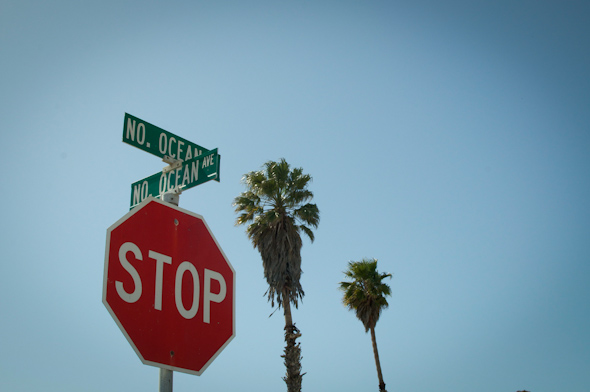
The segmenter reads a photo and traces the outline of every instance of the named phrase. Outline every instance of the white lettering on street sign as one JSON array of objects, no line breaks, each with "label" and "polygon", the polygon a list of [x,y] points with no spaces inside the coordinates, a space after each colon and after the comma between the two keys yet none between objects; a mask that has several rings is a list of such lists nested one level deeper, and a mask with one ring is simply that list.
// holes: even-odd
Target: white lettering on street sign
[{"label": "white lettering on street sign", "polygon": [[143,201],[148,197],[162,198],[165,193],[174,192],[180,192],[185,190],[212,180],[220,181],[220,156],[217,152],[217,148],[205,154],[184,162],[175,169],[169,169],[152,175],[136,182],[131,185],[131,198],[130,207],[132,208]]},{"label": "white lettering on street sign", "polygon": [[161,158],[169,157],[170,158],[185,161],[206,153],[210,151],[196,144],[138,118],[125,112],[123,135],[123,142],[131,145]]}]

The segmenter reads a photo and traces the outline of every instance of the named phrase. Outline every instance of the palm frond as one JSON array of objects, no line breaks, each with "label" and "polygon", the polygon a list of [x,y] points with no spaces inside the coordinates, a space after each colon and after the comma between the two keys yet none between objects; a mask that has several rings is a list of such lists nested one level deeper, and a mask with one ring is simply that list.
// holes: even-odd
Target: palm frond
[{"label": "palm frond", "polygon": [[343,293],[343,304],[350,310],[354,310],[357,317],[363,324],[366,332],[371,328],[375,326],[383,309],[388,307],[387,296],[391,295],[391,288],[385,283],[381,281],[387,277],[391,278],[391,274],[385,273],[379,274],[377,271],[377,259],[364,259],[360,261],[352,261],[348,263],[348,268],[344,273],[345,277],[353,281],[344,281],[339,283],[339,288]]},{"label": "palm frond", "polygon": [[307,225],[310,225],[317,229],[319,222],[319,210],[316,204],[312,204],[308,203],[296,209],[294,209],[293,214],[296,219],[303,222]]},{"label": "palm frond", "polygon": [[233,200],[233,205],[238,216],[235,221],[236,225],[248,224],[246,232],[254,247],[258,249],[262,258],[265,277],[269,285],[268,298],[273,304],[276,299],[280,307],[284,295],[297,307],[297,302],[304,294],[299,281],[301,273],[301,259],[300,252],[302,244],[300,232],[304,232],[313,243],[314,235],[309,226],[317,228],[319,221],[319,210],[315,204],[306,203],[313,198],[313,193],[307,189],[312,177],[304,173],[301,168],[291,168],[284,158],[277,162],[269,161],[264,164],[261,170],[249,172],[242,177],[242,182],[248,189]]},{"label": "palm frond", "polygon": [[299,229],[301,230],[307,235],[311,242],[314,242],[315,238],[315,236],[312,230],[308,227],[304,225],[298,225]]}]

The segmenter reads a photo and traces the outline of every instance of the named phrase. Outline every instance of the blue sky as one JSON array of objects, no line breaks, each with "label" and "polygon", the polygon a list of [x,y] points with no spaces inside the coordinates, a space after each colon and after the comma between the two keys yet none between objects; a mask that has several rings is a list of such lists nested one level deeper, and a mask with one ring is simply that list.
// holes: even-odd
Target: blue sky
[{"label": "blue sky", "polygon": [[157,389],[158,369],[142,364],[101,302],[106,229],[128,211],[130,184],[162,169],[162,161],[120,141],[125,111],[222,155],[222,181],[207,183],[182,193],[179,206],[204,216],[236,271],[236,337],[201,377],[175,373],[175,391],[283,390],[283,317],[267,303],[260,256],[237,226],[231,200],[243,190],[241,175],[280,157],[310,174],[321,219],[314,243],[304,242],[302,284],[307,296],[293,318],[302,332],[303,390],[353,391],[378,387],[370,340],[359,321],[343,307],[337,286],[348,261],[377,257],[380,270],[392,273],[390,306],[382,315],[376,330],[384,378],[389,391],[587,391],[590,380],[590,181],[589,134],[590,5],[581,1],[467,1],[159,2],[0,1],[0,158],[3,168],[0,248],[4,255],[0,268],[0,389],[15,391],[120,391]]}]

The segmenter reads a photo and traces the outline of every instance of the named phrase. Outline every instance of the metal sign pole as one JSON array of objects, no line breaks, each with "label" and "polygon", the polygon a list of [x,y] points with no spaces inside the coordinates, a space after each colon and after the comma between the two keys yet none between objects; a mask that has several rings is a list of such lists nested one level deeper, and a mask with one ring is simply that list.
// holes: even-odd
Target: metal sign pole
[{"label": "metal sign pole", "polygon": [[[159,392],[173,392],[173,371],[165,368],[160,368],[159,379]],[[171,193],[165,193],[163,199],[166,202],[178,206],[179,204],[179,194]]]},{"label": "metal sign pole", "polygon": [[172,392],[173,390],[173,371],[168,369],[160,368],[159,379],[159,392]]}]

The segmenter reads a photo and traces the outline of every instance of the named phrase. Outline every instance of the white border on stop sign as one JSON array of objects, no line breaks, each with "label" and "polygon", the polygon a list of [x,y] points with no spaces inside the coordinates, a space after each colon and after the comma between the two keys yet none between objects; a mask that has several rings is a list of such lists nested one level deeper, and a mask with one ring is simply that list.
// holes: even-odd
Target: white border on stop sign
[{"label": "white border on stop sign", "polygon": [[[140,359],[143,364],[194,375],[200,376],[216,358],[235,337],[235,295],[236,275],[235,270],[223,250],[207,223],[203,216],[170,203],[168,203],[150,196],[145,199],[113,224],[107,228],[107,237],[105,249],[105,257],[103,277],[103,290],[102,301],[104,305]],[[152,201],[186,214],[193,216],[201,220],[204,224],[228,265],[232,272],[233,277],[232,314],[232,335],[203,366],[199,372],[145,360],[116,316],[106,299],[107,279],[108,265],[110,242],[110,233],[133,215],[141,210],[144,206]]]}]

